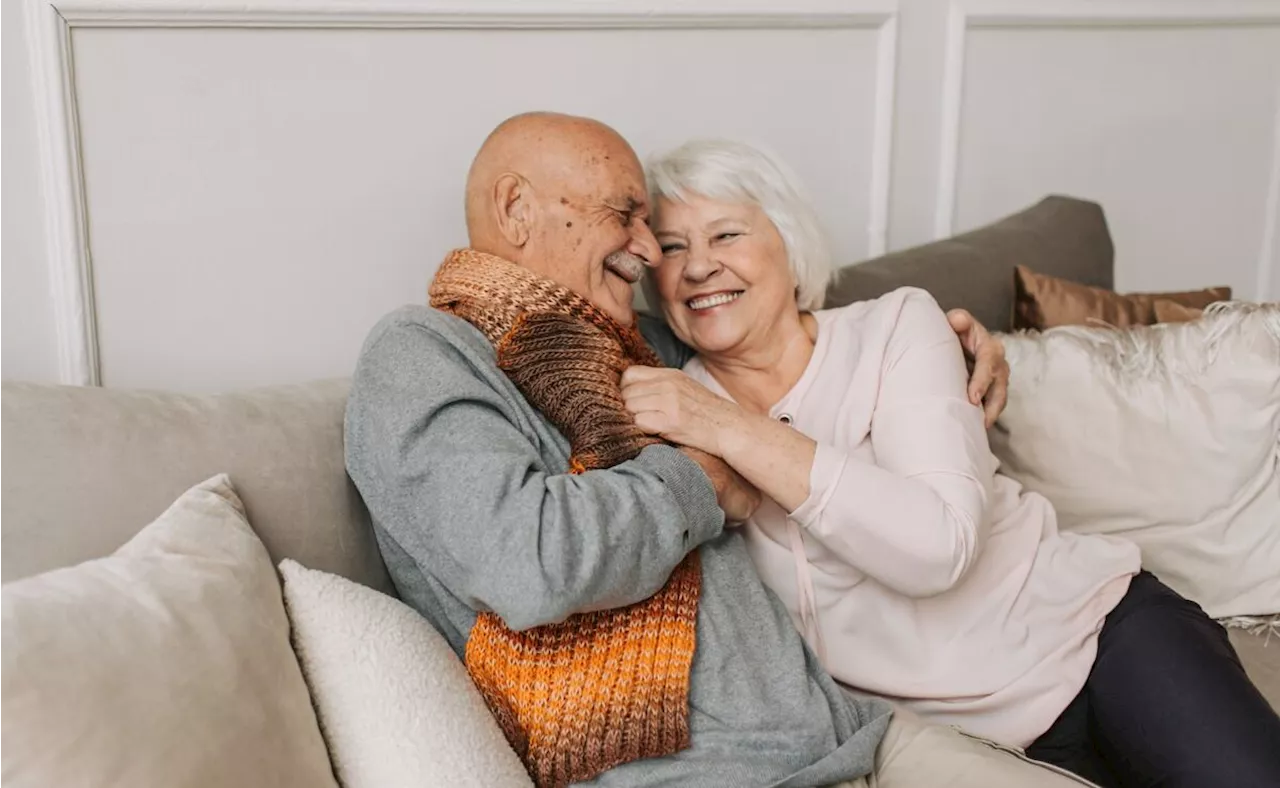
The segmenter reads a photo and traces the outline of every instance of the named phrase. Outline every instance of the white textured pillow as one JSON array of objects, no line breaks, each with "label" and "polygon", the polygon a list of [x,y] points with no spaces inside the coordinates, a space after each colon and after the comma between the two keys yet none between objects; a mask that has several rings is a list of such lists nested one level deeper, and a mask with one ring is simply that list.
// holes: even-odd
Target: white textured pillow
[{"label": "white textured pillow", "polygon": [[290,559],[280,563],[287,609],[293,625],[294,646],[310,689],[339,781],[346,788],[384,788],[432,786],[532,786],[529,777],[497,725],[459,660],[441,635],[423,617],[402,602],[338,576],[305,568]]},{"label": "white textured pillow", "polygon": [[113,555],[7,584],[3,588],[3,786],[89,786],[112,787],[335,786],[334,778],[299,666],[292,651],[279,582],[267,551],[247,523],[241,502],[224,475],[195,486]]},{"label": "white textured pillow", "polygon": [[1196,322],[1124,329],[1066,328],[1003,337],[1013,371],[1009,404],[989,437],[1006,473],[1054,503],[1063,531],[1122,535],[1139,544],[1144,566],[1215,617],[1280,613],[1280,304],[1225,304],[1213,306]]}]

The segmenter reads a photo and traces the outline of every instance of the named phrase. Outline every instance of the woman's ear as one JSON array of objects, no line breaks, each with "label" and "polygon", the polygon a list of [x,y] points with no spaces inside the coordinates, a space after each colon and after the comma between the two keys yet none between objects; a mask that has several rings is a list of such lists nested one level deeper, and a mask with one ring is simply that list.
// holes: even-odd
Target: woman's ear
[{"label": "woman's ear", "polygon": [[493,206],[498,230],[507,242],[517,248],[522,248],[528,243],[533,227],[535,209],[531,187],[526,179],[516,173],[506,173],[495,181],[493,191]]}]

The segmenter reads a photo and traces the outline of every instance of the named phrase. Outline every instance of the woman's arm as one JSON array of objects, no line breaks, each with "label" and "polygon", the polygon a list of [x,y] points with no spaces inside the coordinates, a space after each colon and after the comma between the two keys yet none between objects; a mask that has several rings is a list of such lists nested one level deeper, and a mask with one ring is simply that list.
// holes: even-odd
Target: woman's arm
[{"label": "woman's arm", "polygon": [[749,413],[674,370],[631,368],[623,378],[623,397],[641,429],[719,456],[783,508],[810,534],[857,569],[905,595],[922,597],[944,592],[960,580],[978,555],[985,534],[988,485],[993,472],[981,410],[968,400],[965,363],[955,334],[935,301],[923,291],[906,293],[886,349],[870,433],[873,461],[851,458],[844,448],[816,442],[801,433],[767,417]]},{"label": "woman's arm", "polygon": [[921,290],[907,294],[886,350],[870,434],[874,463],[851,457],[841,447],[818,445],[810,476],[810,495],[791,515],[809,533],[856,568],[894,590],[912,597],[927,597],[949,590],[964,576],[979,554],[987,531],[986,507],[993,470],[981,410],[969,402],[966,392],[967,372],[956,337],[935,301]]}]

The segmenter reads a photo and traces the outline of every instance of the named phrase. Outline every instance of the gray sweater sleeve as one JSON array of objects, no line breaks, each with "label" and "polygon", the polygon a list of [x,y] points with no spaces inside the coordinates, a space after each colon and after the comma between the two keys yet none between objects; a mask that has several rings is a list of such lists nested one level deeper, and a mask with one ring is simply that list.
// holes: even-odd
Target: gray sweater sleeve
[{"label": "gray sweater sleeve", "polygon": [[358,365],[348,405],[346,430],[348,470],[375,519],[419,565],[472,609],[493,611],[516,631],[562,620],[574,613],[625,606],[653,595],[686,554],[722,531],[723,517],[710,482],[697,464],[670,446],[650,446],[631,462],[575,476],[550,467],[539,443],[536,414],[525,401],[493,383],[501,373],[429,326],[400,323],[371,338]]}]

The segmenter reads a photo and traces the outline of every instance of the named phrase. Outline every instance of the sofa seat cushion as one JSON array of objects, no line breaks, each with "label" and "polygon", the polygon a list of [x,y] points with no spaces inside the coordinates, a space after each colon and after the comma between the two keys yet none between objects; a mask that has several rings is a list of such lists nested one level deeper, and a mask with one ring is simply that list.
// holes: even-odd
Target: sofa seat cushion
[{"label": "sofa seat cushion", "polygon": [[1270,704],[1273,709],[1280,713],[1280,618],[1270,623],[1248,629],[1232,628],[1228,630],[1230,639],[1239,656],[1247,674]]},{"label": "sofa seat cushion", "polygon": [[276,574],[264,546],[246,522],[242,505],[225,475],[195,486],[113,555],[7,584],[3,587],[3,780],[5,787],[73,786],[193,788],[250,785],[336,787],[309,695],[289,640],[289,627]]},{"label": "sofa seat cushion", "polygon": [[4,443],[2,576],[11,580],[110,554],[191,485],[224,471],[234,478],[252,524],[275,561],[288,557],[389,592],[393,589],[380,556],[365,507],[345,471],[342,433],[348,381],[334,380],[204,396],[154,392],[4,383],[2,402]]}]

